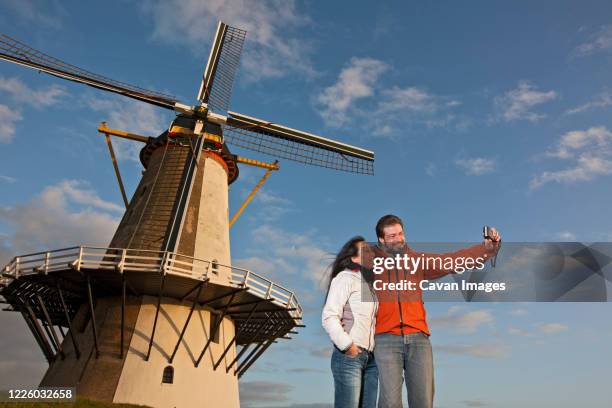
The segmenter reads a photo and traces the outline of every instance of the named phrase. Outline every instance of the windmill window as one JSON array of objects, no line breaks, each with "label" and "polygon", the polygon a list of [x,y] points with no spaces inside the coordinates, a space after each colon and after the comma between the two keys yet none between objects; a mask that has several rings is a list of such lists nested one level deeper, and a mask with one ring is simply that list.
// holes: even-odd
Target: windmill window
[{"label": "windmill window", "polygon": [[162,377],[162,383],[169,384],[173,384],[174,370],[172,366],[166,366],[164,369]]},{"label": "windmill window", "polygon": [[222,322],[219,322],[220,315],[214,312],[211,312],[210,317],[210,332],[212,333],[213,330],[215,330],[214,334],[211,341],[214,343],[218,344],[219,342],[219,333],[221,330]]},{"label": "windmill window", "polygon": [[213,274],[218,275],[219,273],[218,269],[219,269],[218,261],[215,259],[212,260],[211,269]]}]

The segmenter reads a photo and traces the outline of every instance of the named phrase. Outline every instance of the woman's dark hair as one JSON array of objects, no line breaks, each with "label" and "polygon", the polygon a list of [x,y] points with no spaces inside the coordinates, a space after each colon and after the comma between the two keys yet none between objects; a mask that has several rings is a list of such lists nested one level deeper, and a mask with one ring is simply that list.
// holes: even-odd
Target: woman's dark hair
[{"label": "woman's dark hair", "polygon": [[[358,254],[358,248],[357,244],[360,242],[365,242],[365,238],[361,236],[355,236],[345,243],[336,256],[332,264],[331,263],[331,269],[327,286],[327,292],[328,294],[332,279],[337,276],[340,272],[348,268],[351,268],[354,264],[351,258]],[[327,299],[327,293],[326,296]]]}]

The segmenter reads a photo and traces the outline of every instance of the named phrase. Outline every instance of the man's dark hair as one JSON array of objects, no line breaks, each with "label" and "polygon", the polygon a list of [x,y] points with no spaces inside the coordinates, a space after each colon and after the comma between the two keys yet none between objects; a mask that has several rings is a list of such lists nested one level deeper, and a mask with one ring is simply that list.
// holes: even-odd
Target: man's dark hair
[{"label": "man's dark hair", "polygon": [[376,225],[376,234],[378,238],[384,238],[384,229],[385,227],[398,224],[402,226],[403,230],[403,223],[401,219],[397,216],[391,214],[387,214],[379,219]]}]

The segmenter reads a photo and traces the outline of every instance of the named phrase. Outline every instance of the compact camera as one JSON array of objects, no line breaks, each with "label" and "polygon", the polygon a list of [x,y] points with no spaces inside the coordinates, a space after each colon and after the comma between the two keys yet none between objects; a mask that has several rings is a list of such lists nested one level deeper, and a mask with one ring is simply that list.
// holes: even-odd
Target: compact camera
[{"label": "compact camera", "polygon": [[[493,240],[492,235],[492,227],[488,226],[484,226],[483,229],[483,235],[484,239],[489,239]],[[494,268],[496,266],[497,254],[497,252],[491,259],[491,266]],[[501,242],[498,242],[498,245],[501,245]]]}]

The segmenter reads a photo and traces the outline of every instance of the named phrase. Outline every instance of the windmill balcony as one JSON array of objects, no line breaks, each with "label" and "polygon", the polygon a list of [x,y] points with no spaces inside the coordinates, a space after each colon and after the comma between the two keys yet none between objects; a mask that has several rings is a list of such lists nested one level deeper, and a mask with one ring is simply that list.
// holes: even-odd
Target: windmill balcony
[{"label": "windmill balcony", "polygon": [[[66,295],[67,308],[70,315],[75,314],[80,304],[86,302],[86,279],[92,279],[94,297],[115,296],[121,292],[124,280],[128,291],[135,295],[164,296],[187,302],[194,302],[216,309],[228,307],[228,315],[236,322],[237,332],[236,345],[250,344],[284,336],[294,328],[301,325],[302,308],[293,292],[250,270],[219,264],[213,261],[194,258],[170,252],[166,252],[87,246],[77,246],[61,249],[16,256],[3,268],[0,278],[0,293],[15,311],[22,299],[43,297],[53,324],[62,325],[66,322],[65,311],[57,298],[59,284]],[[230,271],[230,282],[220,282],[214,277],[223,269]],[[277,324],[263,330],[257,330],[262,321],[277,320]],[[254,316],[252,311],[255,304],[262,304]],[[34,310],[39,319],[45,318],[42,311]],[[203,285],[207,286],[205,290],[196,290]],[[162,286],[164,294],[159,294]]]}]

